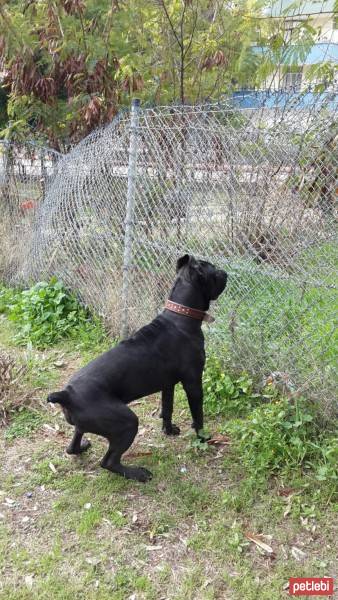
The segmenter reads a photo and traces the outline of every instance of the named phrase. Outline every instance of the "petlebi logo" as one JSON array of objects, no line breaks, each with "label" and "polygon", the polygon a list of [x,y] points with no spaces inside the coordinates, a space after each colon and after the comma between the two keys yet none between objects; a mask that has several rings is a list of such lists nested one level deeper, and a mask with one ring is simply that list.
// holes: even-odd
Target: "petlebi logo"
[{"label": "petlebi logo", "polygon": [[306,578],[289,578],[289,594],[296,596],[329,596],[333,594],[333,578],[329,577],[315,577],[313,578],[310,577]]}]

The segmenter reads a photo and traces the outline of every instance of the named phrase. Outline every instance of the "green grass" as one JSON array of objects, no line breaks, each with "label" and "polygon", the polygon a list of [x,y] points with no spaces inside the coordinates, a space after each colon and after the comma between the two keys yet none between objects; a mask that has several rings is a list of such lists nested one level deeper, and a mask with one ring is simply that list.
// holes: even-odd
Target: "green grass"
[{"label": "green grass", "polygon": [[[53,412],[44,402],[47,390],[58,386],[72,370],[107,347],[108,339],[80,342],[66,341],[43,351],[16,349],[11,336],[13,325],[1,320],[0,325],[0,346],[16,353],[18,360],[27,365],[21,393],[35,390],[33,405],[13,412],[8,427],[0,430],[0,514],[0,600],[126,600],[133,596],[138,600],[258,600],[282,600],[289,595],[283,588],[291,576],[334,575],[338,550],[335,526],[337,518],[337,482],[331,476],[335,467],[333,432],[322,432],[325,438],[318,437],[315,425],[306,415],[316,408],[305,403],[279,417],[279,412],[288,408],[271,389],[264,398],[254,393],[255,379],[241,372],[231,376],[217,360],[209,360],[205,378],[206,428],[213,433],[228,432],[231,444],[220,448],[197,443],[190,427],[191,419],[184,394],[177,389],[174,420],[183,429],[179,438],[166,438],[161,432],[161,422],[154,412],[159,400],[151,398],[133,407],[146,431],[137,438],[132,452],[149,451],[149,455],[126,459],[127,463],[144,465],[153,472],[153,480],[145,485],[127,480],[101,469],[98,464],[106,450],[106,441],[92,435],[92,448],[78,458],[65,455],[65,448],[72,433],[60,410]],[[245,537],[249,533],[265,535],[276,555],[271,559]],[[292,452],[292,465],[287,469],[287,458],[292,446],[290,436],[301,436],[303,446]],[[294,546],[304,551],[304,561],[298,562],[291,553]],[[269,451],[278,448],[278,460]],[[302,448],[307,448],[307,458],[303,461]],[[41,427],[47,422],[53,430]],[[318,444],[317,450],[306,444]]]},{"label": "green grass", "polygon": [[43,419],[42,415],[35,411],[25,408],[23,408],[22,411],[16,413],[11,422],[11,423],[5,432],[5,440],[12,440],[21,437],[26,437],[30,435],[42,425]]},{"label": "green grass", "polygon": [[[25,470],[16,474],[14,481],[21,486],[16,502],[36,504],[40,507],[32,526],[41,532],[37,537],[23,531],[19,522],[13,521],[6,532],[0,533],[0,547],[8,550],[0,564],[1,581],[0,598],[70,598],[72,594],[77,598],[109,598],[125,600],[133,594],[137,597],[156,600],[163,596],[169,599],[201,599],[283,598],[282,586],[293,575],[330,573],[334,567],[335,545],[334,530],[330,531],[335,515],[331,506],[322,507],[312,488],[306,488],[306,480],[301,477],[298,488],[299,496],[293,496],[291,513],[284,517],[288,499],[277,494],[279,482],[257,488],[238,474],[238,464],[224,464],[224,454],[218,458],[215,450],[199,451],[190,447],[189,438],[182,437],[174,440],[165,439],[163,448],[156,449],[151,456],[134,460],[152,468],[154,479],[147,485],[129,482],[99,469],[98,460],[103,452],[103,445],[96,442],[89,454],[78,459],[70,459],[63,454],[63,442],[37,439],[33,446],[35,453]],[[274,562],[266,558],[244,537],[247,531],[272,535],[271,544],[277,554]],[[307,554],[306,563],[300,564],[290,556],[291,546],[301,544]],[[320,536],[309,543],[310,529],[315,524]],[[149,441],[159,444],[163,442],[161,434],[155,431]],[[26,489],[33,492],[32,500],[23,500]],[[33,578],[32,588],[24,582],[27,575]],[[188,428],[188,415],[186,411],[181,419]],[[180,470],[182,463],[187,466],[186,473]],[[159,425],[154,419],[150,420],[152,427]],[[308,519],[308,524],[302,524],[300,517]],[[49,463],[54,465],[56,472],[51,471]],[[316,511],[310,510],[315,501]],[[283,547],[289,556],[286,561]]]},{"label": "green grass", "polygon": [[[223,339],[224,359],[230,354],[250,370],[259,372],[263,366],[265,372],[283,370],[290,374],[290,378],[302,383],[311,375],[315,378],[314,367],[323,374],[323,379],[329,381],[334,376],[333,369],[337,357],[338,335],[334,327],[338,308],[338,298],[335,288],[334,266],[338,262],[336,248],[328,243],[301,255],[294,267],[296,273],[290,272],[289,278],[282,279],[279,273],[273,272],[265,265],[252,266],[250,272],[245,264],[231,265],[228,289],[217,301],[218,313],[223,317],[210,329],[217,328],[217,337]],[[298,282],[298,268],[305,272],[303,285]],[[318,286],[317,281],[323,284]],[[316,380],[317,390],[319,384]]]}]

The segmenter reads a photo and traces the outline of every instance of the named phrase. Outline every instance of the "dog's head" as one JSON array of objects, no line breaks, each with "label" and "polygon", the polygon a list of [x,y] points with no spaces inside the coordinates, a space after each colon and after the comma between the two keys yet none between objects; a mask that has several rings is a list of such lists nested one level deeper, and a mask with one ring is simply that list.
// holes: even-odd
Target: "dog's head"
[{"label": "dog's head", "polygon": [[217,269],[214,265],[206,261],[196,259],[192,256],[187,254],[178,259],[176,267],[176,271],[177,273],[181,272],[185,279],[188,279],[194,287],[199,287],[208,303],[213,300],[216,300],[226,287],[227,279],[227,273],[221,269]]}]

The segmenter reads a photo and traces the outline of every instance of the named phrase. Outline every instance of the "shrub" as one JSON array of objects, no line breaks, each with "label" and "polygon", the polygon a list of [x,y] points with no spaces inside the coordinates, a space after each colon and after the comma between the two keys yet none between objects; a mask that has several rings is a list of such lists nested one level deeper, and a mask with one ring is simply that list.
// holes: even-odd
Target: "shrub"
[{"label": "shrub", "polygon": [[[7,291],[2,293],[2,305],[7,313],[10,320],[14,322],[17,330],[15,341],[20,345],[26,345],[30,343],[37,348],[43,348],[61,340],[66,337],[88,337],[98,325],[98,320],[93,319],[88,310],[81,306],[76,297],[65,289],[62,283],[53,278],[48,282],[39,282],[29,289],[24,291],[11,293]],[[103,336],[103,330],[101,325],[99,334]]]},{"label": "shrub", "polygon": [[8,311],[10,304],[11,304],[15,303],[19,292],[11,288],[7,288],[0,285],[0,314],[8,312]]},{"label": "shrub", "polygon": [[253,380],[246,373],[233,377],[226,373],[221,361],[215,355],[211,355],[207,360],[203,376],[204,400],[205,412],[211,416],[222,415],[230,415],[242,416],[250,412],[262,396],[253,392]]},{"label": "shrub", "polygon": [[282,472],[290,472],[298,468],[311,469],[318,480],[338,481],[337,439],[333,434],[320,432],[317,426],[315,414],[305,399],[300,398],[292,402],[288,399],[282,398],[255,408],[247,418],[242,420],[236,419],[227,425],[226,429],[233,438],[234,450],[241,463],[250,475],[257,477],[264,477]]}]

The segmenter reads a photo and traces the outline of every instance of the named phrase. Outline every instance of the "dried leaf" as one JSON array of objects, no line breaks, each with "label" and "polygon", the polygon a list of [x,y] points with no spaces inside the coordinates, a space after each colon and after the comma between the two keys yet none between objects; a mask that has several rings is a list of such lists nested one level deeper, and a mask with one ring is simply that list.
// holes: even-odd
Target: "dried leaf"
[{"label": "dried leaf", "polygon": [[135,458],[152,455],[152,452],[150,451],[143,451],[139,452],[133,452],[129,453],[124,456],[125,459],[130,458]]},{"label": "dried leaf", "polygon": [[283,514],[283,517],[286,518],[289,514],[291,512],[291,508],[292,508],[291,504],[288,504],[287,508],[286,509]]},{"label": "dried leaf", "polygon": [[230,443],[230,439],[228,436],[220,434],[218,434],[209,440],[207,440],[207,443],[210,445],[216,446],[223,445],[229,445]]},{"label": "dried leaf", "polygon": [[52,364],[57,368],[62,368],[66,366],[68,364],[63,361],[56,361]]},{"label": "dried leaf", "polygon": [[295,489],[291,488],[283,488],[277,491],[279,496],[284,496],[286,497],[295,492]]},{"label": "dried leaf", "polygon": [[101,561],[99,558],[93,557],[86,557],[85,559],[87,563],[94,566],[98,565]]},{"label": "dried leaf", "polygon": [[245,533],[245,537],[266,552],[266,553],[271,556],[275,554],[274,553],[273,548],[260,539],[263,537],[262,534],[257,534]]},{"label": "dried leaf", "polygon": [[291,553],[294,559],[298,561],[302,561],[305,559],[306,555],[306,553],[302,551],[302,550],[294,546],[291,549]]},{"label": "dried leaf", "polygon": [[25,584],[28,586],[26,587],[32,588],[33,584],[33,575],[26,575],[25,578]]}]

